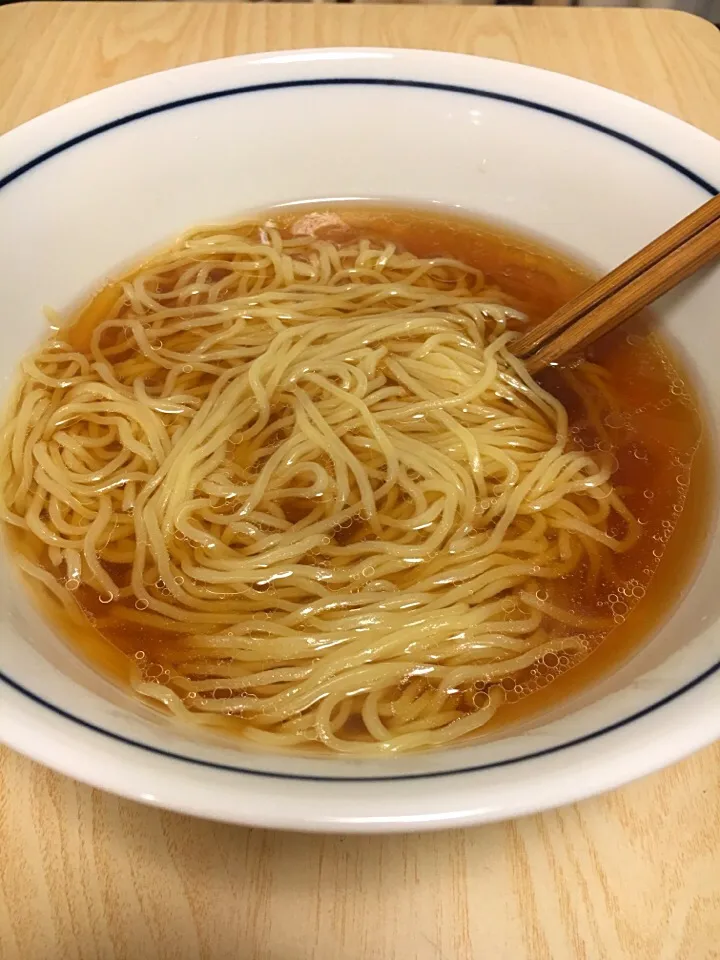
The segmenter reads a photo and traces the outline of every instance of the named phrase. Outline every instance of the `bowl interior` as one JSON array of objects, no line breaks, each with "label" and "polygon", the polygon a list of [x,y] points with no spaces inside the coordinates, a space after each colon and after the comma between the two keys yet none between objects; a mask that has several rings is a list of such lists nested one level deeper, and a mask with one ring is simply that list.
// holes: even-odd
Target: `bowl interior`
[{"label": "bowl interior", "polygon": [[[0,188],[0,235],[4,316],[0,329],[0,379],[7,388],[19,358],[44,332],[43,306],[67,310],[120,269],[192,225],[236,218],[277,204],[333,198],[368,198],[456,208],[540,237],[602,270],[609,269],[709,197],[707,172],[719,169],[720,145],[670,118],[615,95],[552,75],[487,61],[437,55],[358,52],[354,59],[324,55],[223,61],[133,83],[76,104],[18,130],[6,139],[11,178]],[[388,776],[387,763],[267,756],[178,728],[91,670],[51,630],[8,574],[2,577],[0,671],[16,685],[70,717],[151,748],[221,766],[336,778]],[[720,654],[718,637],[720,545],[711,535],[702,565],[681,604],[631,660],[572,704],[521,735],[393,761],[393,777],[507,761],[579,737],[645,709],[712,669]],[[720,268],[705,271],[660,304],[656,313],[668,337],[675,341],[703,399],[708,424],[717,422],[720,409],[720,330],[713,315],[720,296]],[[718,490],[712,481],[710,523],[715,531]]]}]

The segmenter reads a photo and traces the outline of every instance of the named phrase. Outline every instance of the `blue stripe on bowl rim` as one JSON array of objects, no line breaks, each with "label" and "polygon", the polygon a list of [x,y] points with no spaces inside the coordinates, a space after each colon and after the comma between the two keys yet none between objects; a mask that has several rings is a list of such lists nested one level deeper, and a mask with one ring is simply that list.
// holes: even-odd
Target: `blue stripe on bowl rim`
[{"label": "blue stripe on bowl rim", "polygon": [[[521,97],[459,85],[427,81],[390,78],[337,77],[290,80],[228,88],[181,98],[136,111],[99,125],[53,146],[0,178],[0,190],[40,165],[76,146],[105,133],[139,120],[186,106],[248,94],[309,87],[348,87],[352,86],[395,87],[453,93],[503,102],[564,119],[617,140],[660,162],[714,197],[719,190],[686,166],[636,138],[574,113]],[[152,754],[202,767],[264,778],[317,782],[356,783],[432,779],[491,770],[549,756],[595,740],[629,725],[653,713],[687,693],[720,671],[720,660],[699,675],[647,707],[600,729],[557,745],[514,757],[455,769],[382,776],[324,776],[259,770],[192,757],[159,748],[113,732],[74,715],[41,697],[0,671],[0,681],[36,704],[89,731]]]}]

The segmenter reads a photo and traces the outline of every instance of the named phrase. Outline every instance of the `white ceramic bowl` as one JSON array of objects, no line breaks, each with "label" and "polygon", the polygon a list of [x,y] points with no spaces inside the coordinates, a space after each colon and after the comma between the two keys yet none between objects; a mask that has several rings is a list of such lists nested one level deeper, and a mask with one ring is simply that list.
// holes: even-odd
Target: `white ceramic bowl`
[{"label": "white ceramic bowl", "polygon": [[[632,99],[566,77],[503,62],[421,51],[339,49],[278,53],[209,62],[140,79],[83,98],[26,124],[0,140],[0,376],[6,384],[18,359],[43,330],[42,305],[66,308],[122,265],[193,224],[230,218],[283,202],[322,198],[373,197],[459,207],[545,237],[602,268],[610,268],[707,198],[720,182],[720,142]],[[0,738],[19,751],[72,777],[141,801],[219,819],[267,826],[339,831],[421,829],[509,817],[572,801],[657,769],[708,743],[720,733],[720,546],[714,536],[701,569],[677,610],[629,662],[570,706],[527,732],[486,743],[379,762],[288,757],[250,752],[182,730],[98,676],[55,636],[4,572],[0,614]],[[720,402],[719,270],[714,269],[665,300],[658,311],[667,330],[680,343],[704,395],[710,421],[717,422]]]}]

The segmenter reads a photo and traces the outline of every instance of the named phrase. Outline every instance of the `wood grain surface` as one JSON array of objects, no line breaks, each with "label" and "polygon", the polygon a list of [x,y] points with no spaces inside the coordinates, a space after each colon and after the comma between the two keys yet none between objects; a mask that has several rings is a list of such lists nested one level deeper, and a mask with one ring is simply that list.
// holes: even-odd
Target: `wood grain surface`
[{"label": "wood grain surface", "polygon": [[[720,745],[663,772],[605,796],[536,817],[464,831],[405,837],[319,837],[245,830],[153,810],[85,787],[0,748],[0,960],[709,960],[720,957]],[[82,3],[15,4],[0,9],[0,132],[72,98],[125,79],[183,63],[253,50],[340,44],[402,45],[472,52],[551,68],[630,93],[720,136],[720,32],[686,15],[659,11],[481,7]]]}]

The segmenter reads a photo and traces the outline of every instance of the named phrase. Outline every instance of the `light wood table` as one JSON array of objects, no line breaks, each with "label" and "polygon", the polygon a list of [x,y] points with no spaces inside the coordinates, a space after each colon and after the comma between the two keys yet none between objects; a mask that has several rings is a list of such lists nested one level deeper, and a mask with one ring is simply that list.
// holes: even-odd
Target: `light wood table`
[{"label": "light wood table", "polygon": [[[321,837],[273,833],[212,824],[126,802],[58,776],[8,751],[0,751],[0,959],[7,960],[424,960],[708,960],[720,957],[720,745],[666,771],[608,795],[541,816],[459,832],[407,837]],[[711,25],[686,15],[659,11],[481,7],[84,3],[27,3],[0,9],[0,132],[79,95],[148,72],[208,58],[274,48],[344,44],[398,45],[464,51],[552,68],[632,94],[720,136],[720,34]]]}]

